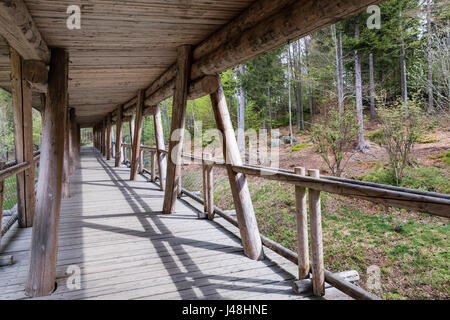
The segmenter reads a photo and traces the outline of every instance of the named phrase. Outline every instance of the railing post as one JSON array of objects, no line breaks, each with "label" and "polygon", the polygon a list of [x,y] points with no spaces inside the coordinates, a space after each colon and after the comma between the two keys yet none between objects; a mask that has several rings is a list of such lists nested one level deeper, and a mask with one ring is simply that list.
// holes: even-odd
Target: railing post
[{"label": "railing post", "polygon": [[123,154],[123,162],[126,166],[127,158],[127,148],[124,144],[122,147],[123,151],[122,150]]},{"label": "railing post", "polygon": [[[307,278],[309,275],[309,257],[308,234],[307,209],[306,206],[306,188],[299,186],[295,186],[295,190],[297,231],[297,238],[298,262],[299,280]],[[295,167],[294,170],[296,174],[300,175],[305,176],[306,174],[305,168],[301,167]]]},{"label": "railing post", "polygon": [[152,150],[151,151],[151,180],[152,182],[156,182],[156,152]]},{"label": "railing post", "polygon": [[[321,210],[320,191],[311,189],[309,189],[309,200],[310,222],[311,241],[312,263],[312,275],[313,293],[317,296],[323,296],[325,293],[324,265],[323,254],[322,233]],[[320,178],[320,172],[316,169],[312,169],[308,170],[308,176],[315,178]]]},{"label": "railing post", "polygon": [[142,174],[143,174],[144,170],[144,150],[142,149],[140,150],[139,163],[139,173]]},{"label": "railing post", "polygon": [[211,162],[212,159],[212,155],[208,153],[204,153],[203,156],[202,166],[203,176],[203,183],[204,205],[204,210],[207,215],[209,220],[214,220],[214,209],[213,186],[213,166]]}]

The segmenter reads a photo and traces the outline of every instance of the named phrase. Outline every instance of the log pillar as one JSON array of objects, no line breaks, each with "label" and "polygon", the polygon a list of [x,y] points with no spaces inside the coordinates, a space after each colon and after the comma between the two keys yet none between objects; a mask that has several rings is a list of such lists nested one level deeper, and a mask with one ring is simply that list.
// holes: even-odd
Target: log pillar
[{"label": "log pillar", "polygon": [[169,146],[166,180],[166,184],[163,208],[163,213],[168,214],[173,213],[176,208],[176,201],[178,193],[178,189],[181,167],[181,158],[184,134],[186,107],[189,80],[190,76],[192,53],[191,46],[184,45],[178,48],[177,69],[177,74],[175,80],[175,90],[173,100],[172,117],[171,132]]},{"label": "log pillar", "polygon": [[43,137],[42,142],[39,180],[37,190],[36,213],[32,233],[30,267],[26,287],[26,293],[32,297],[49,295],[55,288],[58,231],[61,199],[61,186],[63,166],[64,146],[65,115],[67,102],[68,72],[68,55],[64,49],[52,48],[48,85],[48,97],[43,119]]},{"label": "log pillar", "polygon": [[112,116],[110,112],[107,117],[106,124],[106,160],[111,160],[112,148],[112,123],[111,125],[112,119],[111,121]]},{"label": "log pillar", "polygon": [[240,155],[231,120],[226,103],[226,98],[224,94],[220,79],[217,75],[218,90],[210,95],[214,115],[218,130],[222,133],[224,157],[226,165],[232,193],[234,201],[238,223],[245,254],[252,259],[258,260],[264,258],[260,235],[246,178],[244,174],[234,172],[231,166],[238,166],[242,165],[242,161]]},{"label": "log pillar", "polygon": [[34,170],[33,149],[32,92],[29,82],[24,79],[25,68],[23,60],[17,52],[12,48],[10,49],[11,75],[11,83],[14,118],[14,130],[15,156],[17,163],[28,162],[31,164],[30,168],[16,175],[17,187],[18,221],[20,227],[31,227],[33,224],[35,205],[35,200],[34,179],[35,177]]},{"label": "log pillar", "polygon": [[115,159],[115,167],[120,167],[121,160],[122,140],[122,129],[123,109],[123,105],[121,105],[117,110],[116,132]]},{"label": "log pillar", "polygon": [[77,131],[78,127],[76,121],[75,110],[73,107],[70,111],[69,120],[70,118],[70,175],[73,175],[75,172],[77,164],[78,166],[77,149],[77,140],[78,142]]},{"label": "log pillar", "polygon": [[142,119],[144,103],[144,96],[145,90],[139,90],[137,97],[137,102],[135,118],[134,133],[132,141],[133,141],[131,151],[131,157],[130,180],[135,181],[137,178],[139,160],[141,156],[140,148],[141,142],[142,123]]},{"label": "log pillar", "polygon": [[64,142],[64,155],[63,172],[62,193],[62,197],[65,199],[70,197],[70,168],[71,164],[70,145],[70,113],[69,108],[66,108],[65,115],[65,119]]},{"label": "log pillar", "polygon": [[[306,279],[309,275],[310,266],[309,257],[308,232],[307,206],[306,203],[306,188],[299,186],[295,186],[296,212],[297,241],[298,263],[298,268],[299,280]],[[304,176],[306,175],[306,171],[304,167],[295,167],[294,170],[296,174]]]},{"label": "log pillar", "polygon": [[[161,191],[165,191],[166,180],[167,162],[167,158],[165,153],[160,151],[165,149],[165,145],[163,129],[162,122],[161,114],[160,105],[158,105],[155,110],[154,117],[153,115],[154,121],[154,125],[156,145],[156,156],[158,163],[159,173],[160,187]],[[152,161],[153,163],[153,156]],[[153,170],[152,173],[153,175]]]},{"label": "log pillar", "polygon": [[[2,225],[3,205],[4,197],[4,180],[0,180],[0,247],[1,245],[1,241],[2,233],[1,235]],[[0,171],[4,169],[5,166],[5,162],[1,161],[3,162],[0,162]]]},{"label": "log pillar", "polygon": [[106,135],[107,125],[106,119],[105,118],[102,122],[102,152],[103,156],[106,156],[107,150],[106,151],[107,147],[106,145],[107,143],[107,139]]}]

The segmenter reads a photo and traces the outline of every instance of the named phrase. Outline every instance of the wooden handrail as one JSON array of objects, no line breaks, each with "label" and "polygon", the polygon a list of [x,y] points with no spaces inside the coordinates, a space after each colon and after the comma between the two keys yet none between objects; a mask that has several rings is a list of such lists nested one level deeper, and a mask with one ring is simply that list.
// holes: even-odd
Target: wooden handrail
[{"label": "wooden handrail", "polygon": [[[247,165],[241,166],[233,166],[233,170],[238,173],[242,173],[272,180],[280,181],[316,190],[352,197],[358,198],[380,204],[411,210],[416,210],[425,213],[450,218],[450,195],[411,189],[402,188],[393,186],[334,177],[320,176],[320,179],[298,175],[291,171],[280,169]],[[182,157],[200,161],[203,158],[190,154],[183,153]],[[225,167],[224,161],[212,159],[213,165],[217,167]],[[155,146],[142,146],[141,148],[147,150],[156,150]],[[158,150],[162,153],[167,153],[167,150]],[[127,148],[131,144],[121,144]]]},{"label": "wooden handrail", "polygon": [[22,162],[24,163],[17,164],[4,170],[1,170],[0,173],[0,181],[3,181],[12,176],[19,173],[24,171],[30,168],[31,164],[28,162]]}]

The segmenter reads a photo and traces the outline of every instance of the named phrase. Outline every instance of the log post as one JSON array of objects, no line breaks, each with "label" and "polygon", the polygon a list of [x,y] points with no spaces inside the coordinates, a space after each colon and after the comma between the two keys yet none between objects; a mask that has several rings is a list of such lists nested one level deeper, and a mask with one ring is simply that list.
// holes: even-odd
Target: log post
[{"label": "log post", "polygon": [[62,195],[63,199],[70,198],[70,161],[71,163],[70,154],[70,112],[68,107],[66,107],[65,115],[64,146],[64,155],[63,174],[62,191]]},{"label": "log post", "polygon": [[129,129],[130,133],[129,131],[130,141],[130,145],[133,145],[133,139],[135,124],[135,120],[132,115],[131,115],[129,123]]},{"label": "log post", "polygon": [[[325,293],[324,264],[323,255],[322,232],[321,211],[320,191],[311,189],[309,189],[309,200],[310,222],[311,241],[312,265],[312,273],[313,293],[317,296],[323,296]],[[308,176],[315,178],[320,178],[320,172],[316,169],[312,169],[308,170]]]},{"label": "log post", "polygon": [[[295,186],[296,211],[297,231],[297,241],[298,259],[298,263],[299,279],[301,280],[307,278],[309,275],[309,257],[308,234],[308,225],[306,203],[306,188],[299,186]],[[304,176],[306,175],[306,170],[302,167],[295,167],[294,170],[296,174]]]},{"label": "log post", "polygon": [[139,163],[139,171],[138,169],[139,174],[143,174],[144,170],[144,150],[142,149],[140,150]]},{"label": "log post", "polygon": [[122,147],[123,149],[123,162],[126,166],[127,160],[127,147],[123,145]]},{"label": "log post", "polygon": [[106,124],[106,160],[111,160],[112,148],[112,126],[111,121],[112,123],[111,117],[112,117],[110,112],[107,117]]},{"label": "log post", "polygon": [[102,122],[102,153],[104,157],[106,157],[107,151],[107,122],[105,118]]},{"label": "log post", "polygon": [[121,155],[122,145],[121,147],[122,141],[122,129],[123,109],[123,105],[120,105],[117,111],[116,130],[116,134],[115,155],[115,167],[120,167],[121,159]]},{"label": "log post", "polygon": [[77,132],[78,126],[76,122],[75,111],[73,107],[71,110],[70,108],[70,117],[69,115],[70,121],[70,175],[73,175],[75,172],[77,164],[78,166],[77,146],[78,142]]},{"label": "log post", "polygon": [[48,86],[48,98],[43,120],[43,136],[41,150],[40,172],[37,193],[36,212],[35,221],[32,232],[30,267],[26,287],[26,293],[32,297],[49,295],[54,290],[56,273],[58,231],[61,199],[61,186],[63,166],[64,146],[65,114],[67,103],[68,71],[68,55],[64,49],[52,49]]},{"label": "log post", "polygon": [[144,97],[145,91],[141,89],[138,91],[138,95],[135,119],[133,140],[131,151],[131,157],[130,180],[135,181],[137,178],[139,159],[141,155],[140,151],[141,141],[142,115],[144,104]]},{"label": "log post", "polygon": [[204,153],[202,159],[203,181],[204,203],[204,210],[207,215],[209,220],[214,220],[214,198],[213,194],[214,190],[213,179],[213,166],[211,162],[212,158],[212,155],[208,153]]},{"label": "log post", "polygon": [[35,204],[34,175],[35,176],[34,168],[33,151],[32,104],[32,92],[30,84],[24,78],[24,61],[14,49],[10,48],[11,76],[11,84],[13,105],[14,121],[14,130],[15,156],[17,163],[27,162],[31,163],[30,168],[16,175],[17,187],[18,220],[20,227],[31,227],[33,223]]},{"label": "log post", "polygon": [[164,203],[162,212],[165,214],[170,214],[174,212],[176,208],[176,201],[178,193],[178,186],[180,181],[181,162],[181,158],[184,135],[186,108],[189,81],[191,64],[192,52],[191,46],[187,45],[183,45],[178,48],[177,69],[178,70],[175,81],[175,90],[173,100],[172,115],[171,132],[169,146]]},{"label": "log post", "polygon": [[[163,129],[162,122],[161,114],[160,105],[158,105],[153,116],[154,120],[154,125],[156,145],[156,152],[158,164],[159,172],[160,187],[161,191],[165,190],[166,179],[167,163],[167,159],[166,154],[160,151],[165,149],[165,145]],[[152,162],[153,164],[153,159]]]},{"label": "log post", "polygon": [[260,235],[246,178],[244,174],[234,172],[231,166],[241,166],[242,162],[236,140],[235,134],[226,103],[226,100],[220,79],[217,75],[218,90],[211,94],[211,99],[212,107],[217,127],[222,134],[224,156],[228,175],[231,189],[233,196],[239,228],[243,244],[245,254],[252,259],[258,260],[264,258]]},{"label": "log post", "polygon": [[151,150],[151,180],[152,182],[156,182],[156,159],[157,159],[156,155],[156,151]]}]

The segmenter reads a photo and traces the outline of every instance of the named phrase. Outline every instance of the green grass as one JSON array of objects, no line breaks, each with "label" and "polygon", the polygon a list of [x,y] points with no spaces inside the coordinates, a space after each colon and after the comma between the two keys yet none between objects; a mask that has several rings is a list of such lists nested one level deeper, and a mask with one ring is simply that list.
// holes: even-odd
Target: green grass
[{"label": "green grass", "polygon": [[383,134],[382,130],[377,130],[373,132],[366,135],[367,138],[371,141],[378,144],[379,145],[381,145],[382,141]]},{"label": "green grass", "polygon": [[[360,286],[365,287],[367,266],[376,265],[381,268],[382,291],[374,293],[385,299],[450,299],[449,243],[450,227],[447,220],[418,213],[411,213],[404,210],[392,210],[388,212],[370,203],[321,192],[324,258],[326,268],[334,272],[354,269],[358,271],[361,277]],[[248,177],[250,191],[260,231],[265,235],[293,251],[297,251],[296,234],[296,224],[294,186],[284,183]],[[225,187],[228,181],[222,181],[222,186],[215,190],[215,200],[221,207],[233,201]],[[396,226],[401,226],[401,230],[397,233]]]},{"label": "green grass", "polygon": [[291,151],[293,152],[298,151],[305,148],[309,147],[313,145],[312,143],[301,143],[303,144],[298,144],[292,147]]},{"label": "green grass", "polygon": [[[428,168],[405,168],[404,176],[399,183],[400,187],[415,189],[433,192],[450,193],[450,181],[446,170],[432,167]],[[378,168],[377,170],[369,173],[361,179],[364,181],[372,182],[391,185],[395,185],[395,176],[391,169],[387,168]]]},{"label": "green grass", "polygon": [[442,153],[436,156],[429,156],[428,158],[436,160],[439,160],[443,162],[447,165],[450,165],[450,149],[449,151]]}]

